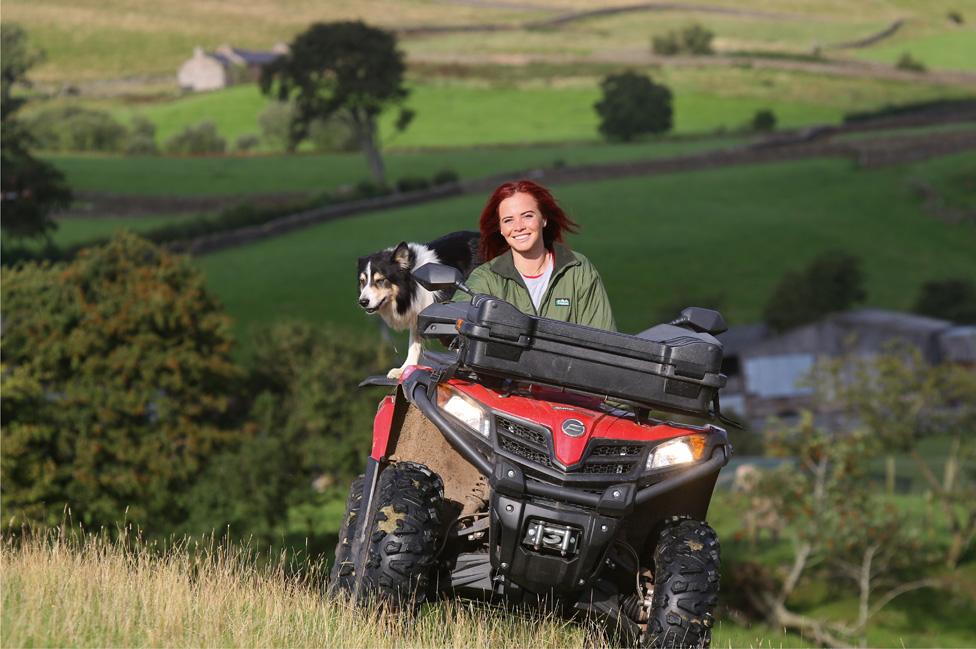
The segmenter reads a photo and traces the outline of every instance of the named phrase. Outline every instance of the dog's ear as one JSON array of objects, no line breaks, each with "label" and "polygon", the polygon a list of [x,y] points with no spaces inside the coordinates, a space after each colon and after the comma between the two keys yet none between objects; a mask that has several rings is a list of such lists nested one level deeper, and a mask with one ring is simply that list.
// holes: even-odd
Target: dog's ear
[{"label": "dog's ear", "polygon": [[365,256],[360,256],[357,261],[357,269],[360,273],[364,271],[366,267],[369,257]]},{"label": "dog's ear", "polygon": [[391,256],[393,261],[405,269],[409,269],[411,265],[410,250],[408,243],[405,241],[401,241],[394,249]]}]

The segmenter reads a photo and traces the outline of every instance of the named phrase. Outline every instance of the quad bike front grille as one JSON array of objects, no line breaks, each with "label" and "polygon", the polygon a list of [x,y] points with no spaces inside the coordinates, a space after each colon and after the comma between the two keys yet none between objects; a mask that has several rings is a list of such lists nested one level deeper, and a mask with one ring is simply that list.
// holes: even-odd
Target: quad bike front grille
[{"label": "quad bike front grille", "polygon": [[590,452],[590,457],[623,457],[636,456],[641,454],[643,447],[639,445],[600,445],[594,447]]},{"label": "quad bike front grille", "polygon": [[635,462],[589,462],[582,465],[577,471],[578,473],[591,474],[623,474],[628,473],[634,468]]},{"label": "quad bike front grille", "polygon": [[499,432],[515,437],[535,445],[545,448],[547,445],[546,435],[540,431],[531,428],[525,425],[500,416],[496,416],[496,422]]},{"label": "quad bike front grille", "polygon": [[532,462],[548,468],[552,466],[548,453],[535,449],[512,438],[504,435],[498,435],[499,443],[502,449]]},{"label": "quad bike front grille", "polygon": [[[543,468],[556,468],[549,442],[549,431],[540,427],[538,428],[496,413],[495,418],[495,427],[499,448],[504,451]],[[645,449],[644,445],[632,443],[614,443],[607,440],[600,440],[598,444],[591,446],[583,462],[567,472],[578,475],[605,476],[608,480],[615,476],[630,474],[635,470]]]}]

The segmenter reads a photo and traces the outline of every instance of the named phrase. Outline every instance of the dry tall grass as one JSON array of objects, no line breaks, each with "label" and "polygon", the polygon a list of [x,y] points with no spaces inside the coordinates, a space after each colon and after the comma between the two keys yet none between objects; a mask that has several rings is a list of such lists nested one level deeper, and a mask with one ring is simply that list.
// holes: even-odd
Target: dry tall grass
[{"label": "dry tall grass", "polygon": [[320,593],[320,567],[312,566],[296,577],[289,574],[283,561],[261,563],[248,551],[229,544],[184,542],[166,550],[94,536],[77,537],[60,530],[48,535],[33,535],[18,541],[6,537],[0,545],[0,574],[2,578],[2,612],[0,616],[0,644],[4,647],[156,647],[495,647],[594,647],[603,643],[602,635],[552,618],[523,618],[478,604],[453,602],[430,606],[412,621],[399,616],[373,617]]}]

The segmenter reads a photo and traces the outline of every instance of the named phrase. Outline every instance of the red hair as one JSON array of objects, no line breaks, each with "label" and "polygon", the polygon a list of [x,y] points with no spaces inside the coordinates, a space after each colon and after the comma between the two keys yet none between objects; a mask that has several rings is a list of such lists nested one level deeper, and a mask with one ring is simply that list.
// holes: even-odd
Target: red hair
[{"label": "red hair", "polygon": [[489,198],[480,216],[480,250],[483,260],[489,261],[507,251],[509,247],[501,233],[498,210],[502,201],[518,193],[524,193],[533,196],[538,204],[539,210],[546,222],[543,232],[544,246],[551,251],[554,243],[563,241],[563,231],[576,233],[580,226],[567,216],[548,189],[530,180],[520,180],[513,182],[506,182],[495,189]]}]

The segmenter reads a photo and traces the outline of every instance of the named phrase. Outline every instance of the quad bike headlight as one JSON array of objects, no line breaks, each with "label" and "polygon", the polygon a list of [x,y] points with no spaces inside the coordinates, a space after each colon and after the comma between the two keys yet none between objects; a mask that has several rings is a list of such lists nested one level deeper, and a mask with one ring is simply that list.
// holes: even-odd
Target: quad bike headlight
[{"label": "quad bike headlight", "polygon": [[693,435],[674,439],[663,443],[654,448],[647,460],[646,469],[655,469],[694,462],[700,460],[704,453],[706,445],[706,438],[702,435]]},{"label": "quad bike headlight", "polygon": [[444,385],[439,385],[437,391],[437,401],[440,408],[458,420],[473,431],[487,438],[490,434],[490,420],[485,410],[473,399],[455,390]]}]

